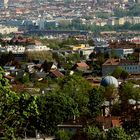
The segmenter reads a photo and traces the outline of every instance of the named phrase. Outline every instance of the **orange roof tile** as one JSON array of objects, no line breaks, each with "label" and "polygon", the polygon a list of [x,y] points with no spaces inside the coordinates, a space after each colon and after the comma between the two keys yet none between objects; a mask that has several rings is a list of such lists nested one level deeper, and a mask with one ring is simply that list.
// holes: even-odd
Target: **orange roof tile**
[{"label": "orange roof tile", "polygon": [[121,120],[112,120],[112,126],[114,127],[118,126],[116,127],[120,127],[121,126],[120,121]]},{"label": "orange roof tile", "polygon": [[83,67],[81,68],[86,67],[90,67],[84,62],[79,62],[81,63],[76,63],[78,67]]},{"label": "orange roof tile", "polygon": [[56,69],[57,70],[50,70],[51,73],[57,77],[64,77],[64,76],[60,71]]},{"label": "orange roof tile", "polygon": [[117,65],[121,62],[120,61],[119,59],[109,58],[111,59],[106,60],[103,65],[105,66],[106,65]]}]

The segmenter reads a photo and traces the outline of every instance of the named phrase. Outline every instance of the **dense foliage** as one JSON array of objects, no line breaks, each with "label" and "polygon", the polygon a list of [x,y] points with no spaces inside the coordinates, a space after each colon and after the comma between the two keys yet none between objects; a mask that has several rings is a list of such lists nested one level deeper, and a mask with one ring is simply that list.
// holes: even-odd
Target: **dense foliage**
[{"label": "dense foliage", "polygon": [[[132,138],[138,138],[140,129],[139,122],[140,115],[138,107],[138,103],[140,99],[140,88],[136,87],[131,83],[124,83],[124,85],[119,88],[119,91],[112,85],[108,87],[93,88],[81,75],[77,74],[70,75],[56,80],[57,86],[52,88],[54,89],[46,93],[48,94],[41,94],[37,95],[35,94],[31,95],[28,93],[16,93],[11,90],[8,81],[4,77],[4,71],[0,68],[0,138],[6,139],[16,139],[19,137],[25,137],[25,135],[34,137],[36,131],[42,134],[48,135],[52,135],[56,134],[58,139],[69,139],[69,137],[72,137],[71,134],[60,130],[57,133],[57,125],[74,119],[78,119],[83,116],[87,119],[95,120],[96,116],[100,115],[101,111],[101,107],[104,100],[109,100],[112,104],[114,99],[117,102],[110,107],[115,109],[113,110],[120,110],[119,114],[122,115],[131,113],[132,121],[128,123],[124,119],[123,126],[125,129],[118,128],[114,128],[110,129],[107,133],[103,132],[96,126],[88,126],[88,120],[85,127],[84,136],[91,140],[98,139],[112,139],[119,140],[123,139],[128,140],[131,138],[125,133],[132,133]],[[131,99],[135,100],[136,104],[136,110],[130,109],[129,103]],[[26,78],[23,80],[27,81],[27,79]]]}]

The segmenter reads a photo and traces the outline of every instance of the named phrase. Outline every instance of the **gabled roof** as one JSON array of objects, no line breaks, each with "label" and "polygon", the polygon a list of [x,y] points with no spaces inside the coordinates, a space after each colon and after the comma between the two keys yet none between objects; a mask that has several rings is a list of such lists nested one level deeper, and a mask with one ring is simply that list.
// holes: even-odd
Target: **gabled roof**
[{"label": "gabled roof", "polygon": [[119,65],[120,61],[119,59],[109,58],[111,59],[106,60],[103,64],[103,66],[110,65]]},{"label": "gabled roof", "polygon": [[76,63],[77,66],[83,68],[85,68],[90,67],[84,62],[79,62],[81,63]]},{"label": "gabled roof", "polygon": [[121,125],[120,120],[115,119],[113,120],[112,121],[112,126],[115,127],[120,127]]},{"label": "gabled roof", "polygon": [[117,127],[121,127],[121,124],[120,117],[112,116],[104,117],[106,116],[98,116],[96,119],[96,121],[102,124],[103,127],[104,125],[104,129],[109,129],[109,128],[117,126]]},{"label": "gabled roof", "polygon": [[64,77],[64,75],[57,69],[55,70],[50,70],[51,73],[56,77]]},{"label": "gabled roof", "polygon": [[115,66],[128,65],[139,65],[140,64],[139,61],[134,60],[122,59],[117,59],[111,58],[107,60],[103,63],[103,66]]},{"label": "gabled roof", "polygon": [[5,78],[10,80],[13,79],[15,78],[10,75],[4,75]]}]

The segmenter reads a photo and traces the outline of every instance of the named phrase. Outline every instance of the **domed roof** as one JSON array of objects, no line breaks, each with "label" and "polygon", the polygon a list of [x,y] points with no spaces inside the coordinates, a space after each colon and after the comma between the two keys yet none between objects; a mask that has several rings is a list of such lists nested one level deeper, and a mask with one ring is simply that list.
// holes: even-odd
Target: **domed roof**
[{"label": "domed roof", "polygon": [[106,86],[113,85],[116,87],[118,87],[118,82],[116,78],[112,76],[107,76],[103,78],[102,77],[101,84],[102,86]]}]

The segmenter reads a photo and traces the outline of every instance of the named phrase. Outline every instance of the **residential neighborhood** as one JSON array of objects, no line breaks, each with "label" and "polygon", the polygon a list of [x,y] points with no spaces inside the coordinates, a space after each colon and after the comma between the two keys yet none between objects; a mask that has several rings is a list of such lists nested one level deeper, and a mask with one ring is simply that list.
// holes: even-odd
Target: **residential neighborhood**
[{"label": "residential neighborhood", "polygon": [[[46,96],[58,90],[65,90],[62,92],[67,92],[67,87],[70,91],[70,94],[76,93],[83,94],[82,90],[88,92],[84,90],[90,90],[90,88],[96,90],[102,90],[99,88],[104,87],[106,92],[111,96],[111,107],[110,104],[110,98],[105,94],[106,99],[100,105],[100,110],[101,114],[96,118],[98,123],[100,123],[103,131],[107,133],[110,128],[114,127],[118,127],[122,128],[122,123],[125,123],[125,119],[129,117],[129,116],[122,114],[117,115],[112,112],[111,108],[119,101],[121,97],[119,89],[124,84],[129,84],[128,80],[129,81],[133,81],[134,86],[139,87],[140,69],[140,61],[139,44],[130,41],[112,41],[108,40],[104,41],[104,43],[102,39],[98,39],[97,43],[94,39],[91,42],[90,36],[86,41],[81,39],[77,41],[77,37],[70,37],[64,40],[59,41],[60,49],[56,48],[51,48],[51,44],[53,40],[49,43],[48,40],[46,45],[43,44],[44,40],[29,38],[18,36],[7,40],[2,38],[1,43],[1,50],[0,48],[1,55],[0,59],[1,63],[4,73],[4,78],[7,79],[10,84],[10,90],[20,93],[27,93],[34,97],[39,97]],[[74,117],[74,120],[72,120],[73,117],[65,122],[55,125],[61,130],[66,130],[74,134],[80,131],[87,125],[87,116],[81,116],[79,117]],[[137,110],[139,110],[140,106],[139,98],[138,96],[137,105],[135,103],[136,102],[135,98],[128,98],[128,104],[134,106],[129,110],[132,111],[137,106]],[[88,121],[92,124],[92,116]],[[73,80],[78,80],[73,77],[82,78],[77,81]],[[80,88],[79,86],[77,82],[79,82],[80,82],[81,86]],[[73,84],[70,90],[69,84]],[[82,86],[90,86],[87,89]],[[130,123],[132,120],[129,118]],[[75,82],[75,87],[73,82]],[[137,94],[139,96],[139,91]],[[100,45],[100,41],[102,42]]]},{"label": "residential neighborhood", "polygon": [[0,3],[0,139],[4,140],[140,140],[140,0],[59,0],[2,0]]}]

